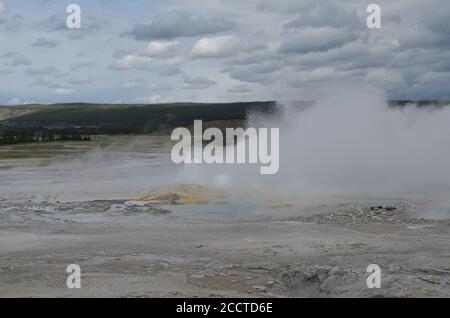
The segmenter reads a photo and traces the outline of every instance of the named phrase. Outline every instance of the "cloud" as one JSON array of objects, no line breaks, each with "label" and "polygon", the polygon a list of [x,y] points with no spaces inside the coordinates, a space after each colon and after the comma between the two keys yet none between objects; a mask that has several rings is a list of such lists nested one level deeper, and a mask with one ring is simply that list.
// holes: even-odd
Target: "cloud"
[{"label": "cloud", "polygon": [[183,61],[183,58],[179,56],[175,56],[177,57],[174,57],[163,60],[162,65],[168,67],[175,67],[181,65]]},{"label": "cloud", "polygon": [[167,84],[159,83],[154,83],[154,84],[149,85],[150,89],[155,90],[172,90],[173,88],[173,87]]},{"label": "cloud", "polygon": [[0,69],[0,75],[6,75],[14,73],[10,70],[8,69],[7,69]]},{"label": "cloud", "polygon": [[[9,101],[7,101],[6,105],[11,106],[21,105],[22,103],[20,99],[18,98],[14,98],[10,99]],[[0,2],[0,6],[1,8],[1,4]]]},{"label": "cloud", "polygon": [[20,30],[23,25],[24,21],[24,20],[23,16],[16,14],[15,14],[11,16],[5,16],[3,19],[3,15],[0,15],[0,27],[7,31],[11,31],[15,32]]},{"label": "cloud", "polygon": [[151,58],[132,54],[128,54],[130,55],[125,55],[125,56],[115,60],[110,64],[109,68],[113,70],[119,71],[134,70],[132,69],[139,70],[144,70],[148,68],[149,64],[152,60]]},{"label": "cloud", "polygon": [[207,38],[203,38],[196,42],[192,49],[191,54],[193,58],[209,58],[226,57],[235,55],[239,52],[240,40],[235,36],[220,36],[222,37]]},{"label": "cloud", "polygon": [[311,70],[306,70],[300,71],[290,75],[283,78],[283,84],[289,87],[295,88],[309,85],[314,84],[319,82],[334,81],[340,78],[341,74],[332,67],[322,67],[320,68],[315,68]]},{"label": "cloud", "polygon": [[143,53],[143,55],[145,55],[149,57],[158,57],[166,55],[170,55],[175,53],[179,45],[178,41],[168,41],[164,42],[158,41],[151,41],[147,46]]},{"label": "cloud", "polygon": [[183,62],[183,58],[178,56],[177,56],[170,58],[159,61],[159,66],[158,64],[155,68],[160,76],[172,76],[177,75],[182,73],[180,66]]},{"label": "cloud", "polygon": [[37,77],[39,78],[36,78],[31,82],[27,85],[30,86],[34,86],[52,88],[57,88],[61,86],[59,85],[54,83],[52,80],[41,77]]},{"label": "cloud", "polygon": [[236,26],[233,23],[222,17],[201,15],[194,15],[184,12],[175,11],[167,14],[157,15],[150,24],[137,24],[124,34],[134,37],[137,40],[171,39],[181,37],[191,37],[218,33],[230,30]]},{"label": "cloud", "polygon": [[437,33],[424,29],[419,30],[412,30],[404,32],[399,38],[399,44],[403,49],[426,48],[438,47],[445,48],[450,48],[450,36],[447,34]]},{"label": "cloud", "polygon": [[279,57],[278,52],[275,52],[271,50],[265,50],[261,51],[256,51],[251,53],[253,54],[245,54],[235,57],[231,59],[226,62],[227,65],[247,65],[263,63],[269,61],[280,60],[280,55]]},{"label": "cloud", "polygon": [[61,96],[74,94],[77,91],[71,88],[61,87],[60,87],[56,89],[52,92],[56,95],[61,95]]},{"label": "cloud", "polygon": [[303,9],[297,17],[282,26],[286,29],[293,29],[309,27],[333,27],[337,28],[355,26],[360,22],[358,17],[355,11],[348,11],[341,6],[338,6],[336,3],[323,1],[320,5],[308,5],[307,8]]},{"label": "cloud", "polygon": [[433,32],[440,34],[447,35],[447,40],[449,40],[450,34],[450,25],[449,21],[450,11],[450,3],[446,0],[445,3],[439,3],[439,9],[433,8],[432,6],[428,6],[423,10],[425,11],[423,15],[424,20],[424,24],[427,29]]},{"label": "cloud", "polygon": [[357,39],[358,35],[354,32],[351,32],[345,29],[336,29],[327,27],[325,28],[308,28],[299,30],[297,34],[293,37],[283,41],[280,47],[280,53],[295,53],[302,54],[310,52],[320,52],[329,50],[341,46],[346,43]]},{"label": "cloud", "polygon": [[19,52],[15,51],[9,51],[0,56],[3,58],[8,58],[21,56]]},{"label": "cloud", "polygon": [[32,60],[29,59],[22,56],[22,54],[16,51],[8,51],[8,52],[0,56],[3,58],[12,59],[10,62],[6,63],[6,65],[13,66],[28,66],[32,64]]},{"label": "cloud", "polygon": [[256,9],[262,12],[266,13],[289,14],[294,14],[302,11],[308,8],[306,1],[292,0],[278,1],[266,0],[262,0],[257,4]]},{"label": "cloud", "polygon": [[220,36],[218,37],[206,37],[201,39],[196,42],[191,51],[191,56],[194,58],[211,58],[230,57],[235,56],[242,52],[248,53],[267,48],[266,44],[258,43],[249,43],[244,41],[240,39],[236,36]]},{"label": "cloud", "polygon": [[140,79],[129,79],[131,80],[126,80],[122,85],[123,88],[128,89],[135,88],[139,87],[142,83],[142,80]]},{"label": "cloud", "polygon": [[40,37],[31,45],[34,47],[40,47],[53,48],[59,45],[60,44],[58,41],[46,39],[47,38]]},{"label": "cloud", "polygon": [[82,78],[77,78],[69,79],[68,82],[69,84],[76,85],[84,85],[89,84],[93,82],[91,78],[87,77],[80,77]]},{"label": "cloud", "polygon": [[33,101],[25,100],[21,100],[21,99],[16,97],[11,99],[6,102],[6,105],[10,106],[27,105],[34,104],[37,102]]},{"label": "cloud", "polygon": [[402,86],[405,84],[403,75],[399,71],[395,70],[389,70],[382,68],[374,69],[369,70],[365,76],[364,81],[371,84],[384,88],[386,90],[391,90],[400,87],[395,86]]},{"label": "cloud", "polygon": [[371,48],[363,42],[359,41],[346,43],[342,46],[321,52],[310,52],[299,55],[291,55],[287,56],[283,59],[283,63],[288,67],[295,69],[303,70],[326,67],[332,65],[337,69],[343,70],[360,69],[371,67],[375,67],[380,65],[384,65],[389,62],[389,56],[386,51],[375,47]]},{"label": "cloud", "polygon": [[[49,102],[56,100],[52,92],[59,88],[73,88],[92,83],[88,90],[80,90],[73,94],[74,99],[92,101],[126,100],[127,96],[148,89],[151,93],[142,94],[166,96],[163,90],[150,90],[147,83],[170,84],[175,98],[181,100],[195,94],[197,100],[217,100],[224,96],[235,98],[275,99],[298,95],[299,87],[305,87],[310,83],[319,86],[328,80],[366,82],[385,88],[390,98],[450,98],[447,75],[450,71],[450,32],[448,20],[450,13],[450,2],[446,0],[431,0],[426,3],[418,0],[379,1],[382,8],[382,29],[369,31],[366,26],[366,5],[356,0],[337,1],[293,0],[272,1],[268,0],[236,1],[209,0],[152,2],[142,1],[142,5],[130,7],[125,15],[114,5],[109,7],[108,15],[118,23],[110,23],[107,19],[94,17],[99,8],[85,9],[82,14],[82,30],[69,30],[66,25],[67,14],[61,9],[57,15],[48,14],[49,7],[21,1],[1,1],[7,7],[0,19],[0,44],[0,70],[3,96],[10,92],[23,91],[13,95],[23,99],[42,99],[45,95]],[[129,26],[128,32],[124,33],[124,26]],[[141,84],[134,80],[143,78]]]},{"label": "cloud", "polygon": [[230,87],[227,91],[227,92],[235,94],[240,94],[253,92],[249,89],[247,85],[243,84],[239,84],[241,85],[237,85]]},{"label": "cloud", "polygon": [[244,82],[253,83],[258,83],[262,85],[268,85],[272,84],[276,81],[276,77],[271,74],[263,73],[253,73],[247,69],[245,68],[230,68],[228,69],[224,69],[223,72],[225,72],[229,73],[230,78]]},{"label": "cloud", "polygon": [[159,76],[173,76],[178,75],[182,73],[181,69],[178,67],[159,67],[161,68],[157,69],[157,72]]},{"label": "cloud", "polygon": [[29,59],[22,57],[17,57],[19,58],[15,58],[10,64],[12,66],[28,66],[32,64],[32,61]]},{"label": "cloud", "polygon": [[169,76],[181,74],[181,70],[179,67],[184,60],[181,56],[177,56],[179,44],[177,41],[151,41],[144,49],[134,50],[119,50],[115,52],[113,56],[114,58],[113,62],[109,65],[109,69],[122,71],[127,70],[152,70],[156,72],[161,76]]},{"label": "cloud", "polygon": [[67,38],[71,40],[80,40],[85,38],[89,36],[93,36],[97,34],[102,31],[102,29],[110,23],[109,20],[96,17],[92,15],[83,15],[81,29],[69,29],[66,23],[67,15],[63,14],[58,15],[53,15],[37,23],[36,27],[41,30],[52,33],[55,32],[60,32],[66,35]]},{"label": "cloud", "polygon": [[430,99],[448,99],[447,95],[448,93],[448,84],[450,81],[450,72],[427,72],[419,76],[417,81],[413,87],[416,92],[420,95]]},{"label": "cloud", "polygon": [[50,32],[57,31],[66,31],[68,30],[64,16],[53,15],[38,23],[39,27],[45,30]]},{"label": "cloud", "polygon": [[197,77],[191,76],[184,74],[183,77],[183,83],[182,88],[185,89],[205,89],[217,84],[216,82],[205,77]]},{"label": "cloud", "polygon": [[54,74],[58,72],[58,70],[56,67],[52,66],[48,66],[44,68],[41,68],[27,69],[25,72],[26,75],[31,76],[36,76],[49,75]]},{"label": "cloud", "polygon": [[4,1],[0,1],[0,17],[3,13],[5,8],[3,2]]},{"label": "cloud", "polygon": [[90,58],[84,58],[79,61],[76,62],[71,65],[71,69],[77,71],[83,68],[91,68],[97,66],[97,62]]},{"label": "cloud", "polygon": [[229,66],[225,67],[222,71],[224,73],[228,73],[231,78],[234,79],[245,82],[254,83],[259,83],[265,85],[269,85],[275,81],[275,73],[282,69],[283,66],[281,62],[273,60],[273,61],[268,60],[268,61],[258,64],[254,64],[243,66]]}]

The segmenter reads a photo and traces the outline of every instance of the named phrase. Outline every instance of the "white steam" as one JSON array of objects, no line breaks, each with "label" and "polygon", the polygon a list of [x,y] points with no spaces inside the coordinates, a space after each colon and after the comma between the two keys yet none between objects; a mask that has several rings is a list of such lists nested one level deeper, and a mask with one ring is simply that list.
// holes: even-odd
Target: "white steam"
[{"label": "white steam", "polygon": [[281,116],[271,119],[256,117],[251,119],[251,124],[262,127],[280,127],[280,169],[278,174],[273,176],[260,176],[257,168],[247,165],[229,166],[186,166],[184,179],[198,182],[231,187],[236,189],[249,187],[296,195],[300,197],[345,195],[352,196],[383,196],[388,197],[412,195],[448,195],[450,187],[450,106],[440,108],[429,106],[420,108],[413,105],[402,108],[390,108],[383,93],[376,89],[364,86],[334,85],[321,91],[314,106],[302,110],[285,103]]}]

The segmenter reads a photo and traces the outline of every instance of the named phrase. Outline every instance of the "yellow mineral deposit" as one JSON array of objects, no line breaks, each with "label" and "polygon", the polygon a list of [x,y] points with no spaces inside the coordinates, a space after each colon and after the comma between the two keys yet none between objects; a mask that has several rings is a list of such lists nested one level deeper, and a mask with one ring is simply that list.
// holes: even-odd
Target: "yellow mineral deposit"
[{"label": "yellow mineral deposit", "polygon": [[181,184],[176,184],[172,185],[167,185],[155,188],[151,192],[135,199],[138,201],[143,201],[161,204],[219,204],[226,203],[225,195],[223,191],[215,188],[197,185]]}]

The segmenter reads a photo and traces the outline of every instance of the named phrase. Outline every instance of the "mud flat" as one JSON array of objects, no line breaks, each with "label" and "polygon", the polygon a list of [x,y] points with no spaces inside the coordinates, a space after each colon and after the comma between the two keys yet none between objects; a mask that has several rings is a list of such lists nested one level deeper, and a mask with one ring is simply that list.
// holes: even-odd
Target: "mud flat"
[{"label": "mud flat", "polygon": [[[426,204],[399,200],[383,200],[324,205],[302,209],[291,206],[284,208],[269,208],[263,213],[240,216],[225,213],[208,218],[208,212],[222,209],[227,212],[235,209],[231,203],[173,205],[147,201],[107,200],[59,203],[0,200],[0,297],[7,297],[211,297],[329,297],[355,296],[360,297],[450,297],[450,224],[448,220],[426,220],[409,217],[418,209],[427,209]],[[66,287],[66,266],[73,263],[80,265],[82,272],[81,289],[71,290]],[[366,267],[374,262],[382,268],[381,289],[368,289],[366,285]],[[154,192],[163,198],[164,193]],[[188,211],[204,211],[196,214]]]}]

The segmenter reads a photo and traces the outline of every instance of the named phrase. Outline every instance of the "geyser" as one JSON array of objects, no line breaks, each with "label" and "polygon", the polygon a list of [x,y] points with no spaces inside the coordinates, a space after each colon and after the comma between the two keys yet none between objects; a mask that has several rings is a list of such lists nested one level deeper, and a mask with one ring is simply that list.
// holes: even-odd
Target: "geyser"
[{"label": "geyser", "polygon": [[450,107],[418,107],[411,104],[401,108],[390,107],[382,91],[371,87],[354,85],[339,85],[334,83],[326,89],[322,89],[313,106],[300,110],[286,103],[280,108],[281,115],[274,118],[265,118],[258,115],[250,118],[250,126],[280,128],[280,172],[272,176],[261,176],[249,166],[187,166],[183,172],[184,180],[235,188],[255,188],[304,197],[345,195],[352,196],[383,196],[388,197],[414,195],[448,195],[450,187]]}]

